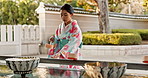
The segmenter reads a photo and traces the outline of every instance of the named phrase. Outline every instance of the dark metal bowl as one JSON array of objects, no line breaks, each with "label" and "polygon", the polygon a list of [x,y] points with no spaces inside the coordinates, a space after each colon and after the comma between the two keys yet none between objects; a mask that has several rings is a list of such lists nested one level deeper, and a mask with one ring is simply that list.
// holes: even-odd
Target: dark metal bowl
[{"label": "dark metal bowl", "polygon": [[89,76],[93,78],[121,78],[123,74],[124,74],[127,67],[128,66],[124,63],[112,62],[93,62],[89,63],[86,63],[84,67],[86,71],[85,75],[86,73],[88,77]]},{"label": "dark metal bowl", "polygon": [[17,57],[15,58],[8,58],[6,59],[6,63],[9,68],[14,71],[14,73],[18,74],[18,72],[22,72],[19,74],[22,74],[26,72],[26,74],[31,73],[33,69],[34,69],[38,66],[40,59],[41,58],[35,57]]}]

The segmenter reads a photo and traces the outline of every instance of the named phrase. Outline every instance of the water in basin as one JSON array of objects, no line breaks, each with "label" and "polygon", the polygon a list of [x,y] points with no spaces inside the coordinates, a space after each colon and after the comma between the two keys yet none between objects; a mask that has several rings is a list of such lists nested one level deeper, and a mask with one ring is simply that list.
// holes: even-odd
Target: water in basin
[{"label": "water in basin", "polygon": [[[68,69],[61,68],[55,67],[36,67],[38,68],[34,69],[32,74],[27,74],[26,77],[29,78],[70,78],[68,77],[75,78],[86,78],[84,75],[85,71],[81,69],[82,70]],[[22,77],[18,74],[13,74],[13,70],[12,72],[6,65],[0,65],[0,78],[20,78]],[[148,78],[148,76],[144,76],[132,75],[126,74],[121,78]]]}]

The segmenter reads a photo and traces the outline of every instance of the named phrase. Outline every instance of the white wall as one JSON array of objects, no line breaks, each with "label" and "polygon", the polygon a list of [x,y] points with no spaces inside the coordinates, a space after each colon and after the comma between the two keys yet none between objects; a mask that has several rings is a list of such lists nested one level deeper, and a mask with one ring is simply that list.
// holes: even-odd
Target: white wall
[{"label": "white wall", "polygon": [[[59,12],[51,11],[47,11],[44,13],[39,14],[39,25],[42,29],[42,33],[44,33],[42,37],[43,39],[47,39],[48,37],[46,36],[51,36],[49,35],[54,34],[55,30],[62,21],[61,22],[60,14]],[[111,29],[148,29],[148,19],[133,19],[121,18],[115,17],[111,17],[109,18],[110,24]],[[97,15],[93,15],[81,14],[74,14],[73,19],[76,19],[77,20],[80,27],[83,32],[90,31],[95,31],[99,30],[98,19]]]},{"label": "white wall", "polygon": [[[60,13],[55,11],[46,11],[39,13],[38,11],[39,15],[39,25],[41,29],[41,33],[40,37],[41,37],[40,41],[46,40],[47,41],[49,37],[53,34],[54,34],[55,31],[58,26],[62,22],[60,17]],[[109,17],[109,20],[111,29],[148,29],[148,19],[131,19],[123,18],[113,17]],[[97,15],[80,14],[74,14],[73,19],[77,20],[80,27],[82,31],[82,32],[91,31],[97,31],[99,30],[98,17]],[[42,53],[47,53],[47,49],[42,46]]]},{"label": "white wall", "polygon": [[109,18],[110,22],[111,29],[148,29],[148,19],[135,19],[121,18],[115,17],[111,17]]}]

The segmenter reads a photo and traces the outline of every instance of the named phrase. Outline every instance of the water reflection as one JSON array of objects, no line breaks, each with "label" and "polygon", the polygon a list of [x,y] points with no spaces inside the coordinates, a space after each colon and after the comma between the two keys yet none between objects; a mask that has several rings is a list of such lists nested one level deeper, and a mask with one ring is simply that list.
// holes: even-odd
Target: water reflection
[{"label": "water reflection", "polygon": [[1,76],[6,75],[12,74],[13,72],[5,65],[0,65],[0,77],[1,78]]},{"label": "water reflection", "polygon": [[36,73],[34,74],[40,78],[47,78],[46,75],[47,77],[48,71],[47,70],[49,69],[42,68],[39,68],[35,69]]},{"label": "water reflection", "polygon": [[[84,70],[72,69],[66,69],[60,68],[56,67],[58,68],[52,67],[41,68],[37,67],[39,68],[34,69],[32,74],[27,74],[26,77],[29,78],[92,78],[90,77],[86,77],[86,72],[85,74]],[[21,78],[21,76],[17,74],[13,74],[13,73],[8,67],[4,65],[0,65],[0,78]],[[148,76],[140,76],[136,75],[132,74],[134,75],[125,75],[121,78],[148,78]]]},{"label": "water reflection", "polygon": [[[83,74],[84,71],[76,69],[71,69],[59,68],[61,69],[52,67],[41,68],[37,67],[39,68],[34,69],[32,74],[27,74],[26,77],[29,78],[79,78],[81,75],[81,71]],[[1,68],[0,73],[0,78],[21,78],[21,75],[17,74],[13,74],[13,73],[8,67],[4,65],[0,65],[0,70]]]}]

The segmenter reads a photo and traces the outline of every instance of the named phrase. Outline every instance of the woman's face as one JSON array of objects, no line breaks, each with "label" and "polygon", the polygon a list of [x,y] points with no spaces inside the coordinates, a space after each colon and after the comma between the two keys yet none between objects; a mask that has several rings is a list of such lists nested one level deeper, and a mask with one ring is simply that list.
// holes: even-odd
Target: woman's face
[{"label": "woman's face", "polygon": [[65,24],[66,23],[68,22],[71,21],[71,18],[73,14],[71,14],[65,10],[61,10],[61,17]]}]

